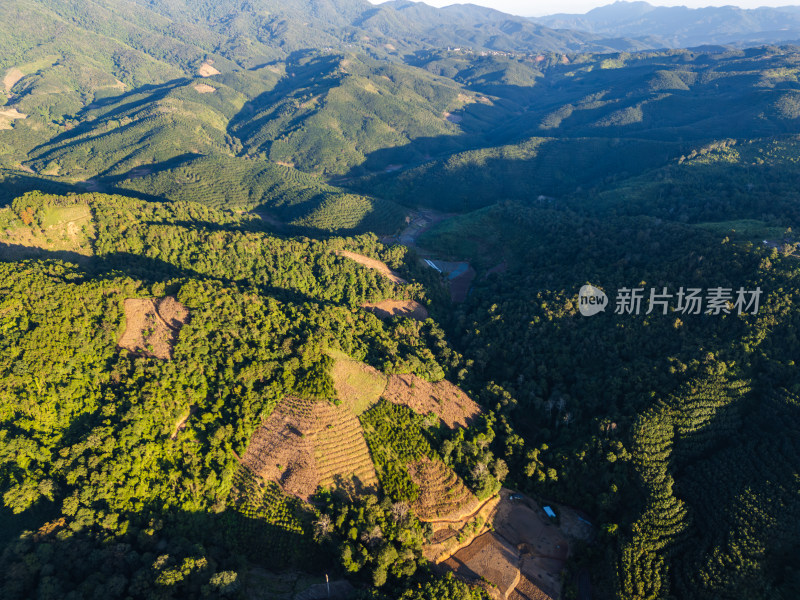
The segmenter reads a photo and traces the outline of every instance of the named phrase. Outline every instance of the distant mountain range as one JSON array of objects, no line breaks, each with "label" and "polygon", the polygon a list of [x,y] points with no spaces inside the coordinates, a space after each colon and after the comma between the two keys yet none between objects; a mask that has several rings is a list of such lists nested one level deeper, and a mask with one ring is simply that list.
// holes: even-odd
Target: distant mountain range
[{"label": "distant mountain range", "polygon": [[[639,42],[610,39],[583,32],[557,31],[527,19],[476,5],[462,4],[440,9],[418,2],[395,0],[377,5],[365,0],[226,0],[211,3],[200,0],[133,0],[148,14],[156,13],[188,27],[200,24],[223,36],[240,40],[240,48],[256,43],[283,54],[292,51],[311,48],[338,47],[347,44],[366,50],[376,58],[391,54],[402,56],[419,50],[448,47],[466,47],[477,51],[554,52],[599,52],[640,49]],[[50,6],[64,6],[64,0],[38,0]],[[108,4],[117,5],[120,0],[106,0]]]},{"label": "distant mountain range", "polygon": [[625,38],[653,48],[676,48],[709,45],[724,45],[749,46],[800,41],[800,6],[746,9],[731,6],[698,8],[654,6],[646,2],[633,2],[619,1],[612,4],[594,9],[585,14],[557,14],[531,19],[534,23],[558,30],[567,30],[595,35],[601,38]]}]

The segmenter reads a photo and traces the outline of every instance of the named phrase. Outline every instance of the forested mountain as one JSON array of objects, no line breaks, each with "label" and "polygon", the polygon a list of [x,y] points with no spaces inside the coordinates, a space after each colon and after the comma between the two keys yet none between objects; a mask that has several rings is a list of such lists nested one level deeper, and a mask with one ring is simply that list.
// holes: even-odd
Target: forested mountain
[{"label": "forested mountain", "polygon": [[617,37],[633,39],[652,48],[682,48],[720,44],[730,44],[742,47],[763,44],[777,44],[797,41],[800,37],[800,6],[764,7],[745,9],[734,6],[691,8],[683,6],[655,6],[646,2],[618,0],[612,4],[593,9],[584,14],[556,14],[530,19],[536,23],[559,30],[566,29],[584,32],[600,36]]},{"label": "forested mountain", "polygon": [[[600,599],[629,600],[794,599],[800,596],[800,378],[797,181],[800,176],[800,50],[792,45],[747,46],[748,40],[771,41],[775,14],[790,33],[794,11],[686,10],[617,3],[574,21],[562,14],[544,25],[468,4],[439,9],[412,2],[225,0],[7,0],[0,16],[0,429],[0,598],[162,598],[313,599],[331,596],[373,600]],[[578,292],[587,283],[607,293],[606,309],[587,317]],[[716,29],[697,24],[707,15],[722,16]],[[680,49],[696,42],[735,45]]]}]

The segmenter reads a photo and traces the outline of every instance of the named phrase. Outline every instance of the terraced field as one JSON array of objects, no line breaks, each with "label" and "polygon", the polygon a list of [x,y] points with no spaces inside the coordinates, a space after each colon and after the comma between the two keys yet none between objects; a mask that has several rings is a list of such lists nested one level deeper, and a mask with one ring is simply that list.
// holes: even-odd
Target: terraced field
[{"label": "terraced field", "polygon": [[378,485],[378,480],[360,422],[354,414],[343,405],[338,407],[327,403],[319,407],[317,415],[320,424],[326,424],[314,434],[312,439],[320,485],[327,488],[338,487],[345,482],[351,481],[357,491],[375,490]]},{"label": "terraced field", "polygon": [[327,402],[287,397],[275,409],[254,434],[242,461],[251,471],[267,480],[276,482],[288,493],[307,499],[320,485],[331,488],[346,487],[360,491],[377,488],[378,481],[360,423],[346,404],[335,406]]},{"label": "terraced field", "polygon": [[420,487],[420,495],[412,505],[420,520],[427,521],[445,520],[450,521],[458,521],[468,516],[475,511],[480,503],[478,499],[465,485],[455,472],[440,461],[424,458],[409,465],[409,473],[412,479]]}]

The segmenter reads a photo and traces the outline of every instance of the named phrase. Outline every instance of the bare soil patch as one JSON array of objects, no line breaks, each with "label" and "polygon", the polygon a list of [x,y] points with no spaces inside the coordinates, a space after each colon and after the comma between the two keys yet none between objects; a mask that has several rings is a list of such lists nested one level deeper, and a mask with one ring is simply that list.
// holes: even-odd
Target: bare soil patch
[{"label": "bare soil patch", "polygon": [[203,94],[216,92],[216,88],[204,83],[198,83],[192,87],[199,93]]},{"label": "bare soil patch", "polygon": [[202,77],[209,77],[215,75],[220,74],[220,71],[213,67],[210,62],[204,62],[198,70],[198,75]]},{"label": "bare soil patch", "polygon": [[559,505],[558,507],[560,524],[560,528],[567,536],[582,540],[590,541],[594,534],[594,530],[592,525],[583,514],[576,510],[567,506]]},{"label": "bare soil patch", "polygon": [[7,94],[11,93],[13,87],[24,77],[24,73],[20,70],[16,68],[10,68],[7,72],[3,79],[3,85]]},{"label": "bare soil patch", "polygon": [[440,461],[426,458],[408,465],[409,474],[414,482],[420,487],[420,495],[413,505],[413,509],[422,521],[445,520],[457,521],[465,518],[470,515],[476,510],[480,503],[478,499],[464,484],[455,472]]},{"label": "bare soil patch", "polygon": [[12,129],[12,121],[19,119],[26,119],[28,115],[21,113],[15,108],[11,108],[9,109],[4,109],[0,110],[0,129]]},{"label": "bare soil patch", "polygon": [[184,411],[176,422],[171,433],[170,438],[171,440],[175,440],[179,432],[185,429],[187,423],[192,414],[195,412],[196,406],[190,406]]},{"label": "bare soil patch", "polygon": [[189,311],[172,296],[160,299],[140,298],[125,299],[124,306],[126,318],[126,329],[118,343],[119,346],[141,355],[167,360],[172,358],[172,353],[181,327],[189,320]]},{"label": "bare soil patch", "polygon": [[565,565],[565,560],[560,560],[527,554],[523,554],[520,565],[521,573],[530,585],[537,587],[544,595],[544,597],[559,597],[561,586],[560,574]]},{"label": "bare soil patch", "polygon": [[[493,511],[488,518],[492,526],[494,535],[516,551],[515,556],[491,549],[502,577],[510,569],[516,569],[519,574],[518,581],[500,597],[518,600],[545,600],[559,597],[561,592],[560,576],[565,566],[569,552],[569,536],[567,532],[553,523],[532,499],[513,493],[503,487]],[[504,591],[497,581],[488,575],[481,563],[485,545],[489,543],[474,544],[489,534],[483,534],[467,547],[460,549],[440,564],[455,571],[459,576],[474,580],[484,577],[497,584],[499,591]],[[572,522],[581,516],[574,510],[557,508],[563,524],[566,512],[573,512],[566,518]],[[510,565],[502,565],[501,561],[511,561]],[[430,555],[433,549],[426,549],[426,556]],[[439,551],[442,557],[448,555]],[[573,522],[569,527],[577,527]],[[447,541],[440,545],[446,547]]]},{"label": "bare soil patch", "polygon": [[404,301],[400,300],[386,300],[378,302],[368,302],[362,305],[362,307],[374,313],[381,319],[385,319],[397,316],[402,316],[422,321],[428,318],[428,311],[424,306],[413,300]]},{"label": "bare soil patch", "polygon": [[0,109],[0,116],[10,119],[25,119],[29,116],[20,112],[15,108],[7,108],[5,109]]},{"label": "bare soil patch", "polygon": [[451,568],[457,575],[471,579],[477,579],[484,578],[496,586],[501,598],[507,598],[511,591],[515,588],[521,577],[519,568],[520,556],[519,551],[508,542],[494,532],[489,532],[478,537],[468,546],[460,550],[454,555],[446,560],[444,564]]},{"label": "bare soil patch", "polygon": [[307,500],[320,485],[333,488],[347,487],[359,492],[377,488],[377,478],[360,422],[345,405],[337,407],[327,402],[288,397],[282,401],[256,431],[251,439],[242,461],[255,474],[278,483],[286,492]]},{"label": "bare soil patch", "polygon": [[415,375],[405,374],[390,376],[388,384],[384,393],[384,397],[391,402],[407,406],[419,414],[427,414],[432,412],[437,416],[450,428],[469,426],[481,412],[480,406],[465,394],[460,388],[445,380],[434,383],[429,382]]},{"label": "bare soil patch", "polygon": [[554,600],[554,597],[544,591],[533,581],[529,577],[523,573],[518,584],[509,596],[509,600]]},{"label": "bare soil patch", "polygon": [[381,261],[349,251],[340,251],[336,253],[357,262],[366,267],[377,271],[392,281],[399,284],[406,284],[407,282],[396,273],[389,268],[386,264]]}]

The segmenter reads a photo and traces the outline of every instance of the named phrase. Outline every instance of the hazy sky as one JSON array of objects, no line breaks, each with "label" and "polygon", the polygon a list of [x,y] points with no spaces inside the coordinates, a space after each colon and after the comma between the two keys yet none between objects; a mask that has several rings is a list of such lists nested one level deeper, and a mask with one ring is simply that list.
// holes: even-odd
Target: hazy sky
[{"label": "hazy sky", "polygon": [[[557,13],[584,13],[595,7],[609,4],[614,0],[559,0],[555,1],[539,0],[426,0],[426,4],[439,7],[450,5],[456,3],[471,3],[491,7],[508,13],[526,16],[539,16]],[[783,6],[800,4],[798,0],[793,2],[762,0],[683,0],[676,1],[661,0],[650,2],[651,4],[665,6],[687,6],[691,7],[735,5],[745,8],[755,8],[761,6]],[[370,0],[374,3],[380,3],[380,0]]]}]

